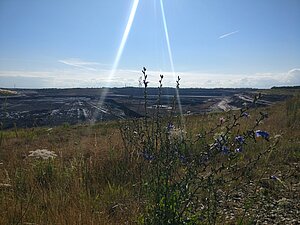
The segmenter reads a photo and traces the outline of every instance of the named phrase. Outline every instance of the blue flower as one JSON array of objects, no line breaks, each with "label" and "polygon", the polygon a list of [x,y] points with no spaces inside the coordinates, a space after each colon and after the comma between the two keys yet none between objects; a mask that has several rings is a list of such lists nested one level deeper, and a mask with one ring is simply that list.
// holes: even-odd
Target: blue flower
[{"label": "blue flower", "polygon": [[221,149],[224,154],[228,154],[229,152],[229,148],[226,146],[222,146],[222,149]]},{"label": "blue flower", "polygon": [[267,140],[268,140],[269,136],[269,133],[265,131],[257,130],[256,132],[255,130],[256,137],[261,137]]},{"label": "blue flower", "polygon": [[154,160],[155,159],[154,155],[149,154],[149,153],[145,151],[142,153],[142,157],[143,156],[145,160],[150,161]]},{"label": "blue flower", "polygon": [[179,159],[181,162],[182,163],[184,164],[188,162],[187,161],[186,156],[185,158],[182,154],[181,156],[180,154]]},{"label": "blue flower", "polygon": [[169,121],[167,128],[168,131],[175,129],[175,126],[170,122]]},{"label": "blue flower", "polygon": [[239,144],[243,144],[245,141],[244,137],[239,135],[240,136],[236,136],[235,139]]}]

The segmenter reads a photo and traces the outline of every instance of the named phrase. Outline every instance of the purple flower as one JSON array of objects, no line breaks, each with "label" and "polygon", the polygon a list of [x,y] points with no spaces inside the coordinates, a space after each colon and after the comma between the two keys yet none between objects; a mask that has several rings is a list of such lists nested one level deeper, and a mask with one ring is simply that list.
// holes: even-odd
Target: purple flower
[{"label": "purple flower", "polygon": [[269,136],[269,133],[265,131],[257,130],[256,132],[255,130],[256,137],[261,137],[267,140],[268,140]]},{"label": "purple flower", "polygon": [[239,135],[240,136],[236,136],[235,139],[239,144],[243,144],[245,141],[244,137]]}]

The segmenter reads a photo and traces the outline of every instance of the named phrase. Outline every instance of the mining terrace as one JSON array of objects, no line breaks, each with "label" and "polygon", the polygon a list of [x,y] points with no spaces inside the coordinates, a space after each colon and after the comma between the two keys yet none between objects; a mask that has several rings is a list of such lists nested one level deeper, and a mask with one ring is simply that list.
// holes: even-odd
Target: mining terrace
[{"label": "mining terrace", "polygon": [[[145,93],[143,88],[126,87],[128,88],[113,88],[106,90],[107,94],[103,103],[101,103],[101,97],[104,91],[104,88],[85,88],[63,89],[16,89],[12,90],[2,89],[2,95],[0,95],[0,121],[2,129],[7,129],[15,127],[55,126],[63,124],[92,123],[98,121],[104,121],[133,118],[137,118],[145,115]],[[255,89],[225,89],[221,88],[215,89],[189,88],[191,89],[179,89],[182,114],[201,114],[219,111],[237,110],[247,103],[251,103],[255,95],[259,90]],[[174,88],[163,88],[160,99],[158,99],[158,88],[147,88],[147,103],[146,108],[148,117],[154,114],[158,107],[162,115],[167,114],[175,108],[175,114],[179,108]],[[287,95],[265,94],[257,103],[258,106],[266,106],[271,105],[288,97]]]}]

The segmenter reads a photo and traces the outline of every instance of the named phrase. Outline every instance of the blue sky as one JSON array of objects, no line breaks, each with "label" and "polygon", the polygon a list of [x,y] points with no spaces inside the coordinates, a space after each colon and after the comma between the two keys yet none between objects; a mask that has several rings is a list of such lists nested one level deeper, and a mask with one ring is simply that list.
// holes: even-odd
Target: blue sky
[{"label": "blue sky", "polygon": [[[174,86],[174,80],[172,75],[160,5],[160,0],[140,0],[125,47],[116,71],[111,80],[107,80],[112,69],[134,0],[0,0],[0,87],[26,87],[30,88],[47,87],[70,87],[137,86],[141,68],[145,65],[149,70],[150,84],[155,87],[160,73],[166,74],[165,86]],[[300,0],[163,0],[176,74],[182,76],[182,87],[270,87],[274,85],[300,85]]]}]

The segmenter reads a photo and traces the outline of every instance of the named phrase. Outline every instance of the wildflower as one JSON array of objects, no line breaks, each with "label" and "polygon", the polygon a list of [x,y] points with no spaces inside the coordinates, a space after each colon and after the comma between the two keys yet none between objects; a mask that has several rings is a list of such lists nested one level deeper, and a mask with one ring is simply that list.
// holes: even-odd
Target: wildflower
[{"label": "wildflower", "polygon": [[256,131],[255,132],[256,137],[261,137],[267,140],[268,140],[269,136],[269,133],[265,131],[258,130]]},{"label": "wildflower", "polygon": [[175,126],[170,122],[169,121],[167,128],[168,131],[175,129]]},{"label": "wildflower", "polygon": [[182,163],[184,164],[188,162],[187,161],[186,156],[185,158],[182,154],[181,156],[180,154],[179,159],[181,162]]},{"label": "wildflower", "polygon": [[239,144],[243,144],[245,141],[244,137],[239,135],[240,136],[236,136],[235,139]]},{"label": "wildflower", "polygon": [[51,158],[52,159],[57,157],[57,154],[55,152],[47,150],[48,149],[38,149],[34,151],[30,151],[30,155],[29,153],[28,157],[39,158],[46,160]]},{"label": "wildflower", "polygon": [[224,154],[228,154],[229,152],[229,148],[226,146],[222,146],[222,149],[221,149]]}]

